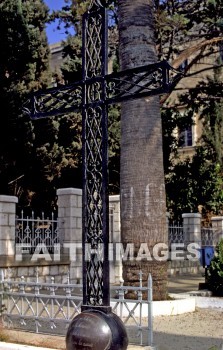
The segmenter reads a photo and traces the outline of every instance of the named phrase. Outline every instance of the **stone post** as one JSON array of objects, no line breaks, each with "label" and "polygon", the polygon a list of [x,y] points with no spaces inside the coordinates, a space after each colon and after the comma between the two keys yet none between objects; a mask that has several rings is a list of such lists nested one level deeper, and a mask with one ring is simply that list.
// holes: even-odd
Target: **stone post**
[{"label": "stone post", "polygon": [[82,275],[82,190],[73,188],[66,188],[57,190],[58,202],[58,221],[62,251],[62,259],[70,259],[70,277],[71,283],[81,283]]},{"label": "stone post", "polygon": [[215,245],[219,242],[222,237],[223,239],[223,216],[219,216],[217,217],[213,217],[212,216],[211,221],[213,232],[213,245]]},{"label": "stone post", "polygon": [[[82,276],[82,190],[73,188],[57,189],[58,203],[58,226],[60,234],[60,239],[62,250],[62,259],[70,259],[70,275],[72,283],[77,283],[81,282]],[[120,218],[120,195],[109,196],[109,236],[110,247],[113,252],[113,256],[111,256],[110,265],[110,278],[112,283],[119,283],[122,278],[122,263],[121,259],[116,259],[116,243],[121,243]]]},{"label": "stone post", "polygon": [[197,244],[201,245],[201,214],[199,213],[184,213],[186,214],[182,214],[183,222],[183,228],[185,236],[185,244],[192,243],[199,243]]},{"label": "stone post", "polygon": [[18,203],[18,198],[13,196],[0,195],[0,251],[1,261],[3,264],[7,264],[7,262],[13,259],[14,261],[15,251],[15,230],[16,208],[16,203]]}]

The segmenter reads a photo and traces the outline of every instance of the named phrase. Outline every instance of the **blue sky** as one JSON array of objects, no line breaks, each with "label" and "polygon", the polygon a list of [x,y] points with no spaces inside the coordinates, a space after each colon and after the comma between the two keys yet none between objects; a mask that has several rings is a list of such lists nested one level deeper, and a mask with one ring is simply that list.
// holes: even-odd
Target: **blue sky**
[{"label": "blue sky", "polygon": [[[47,26],[46,30],[49,43],[50,44],[58,42],[66,38],[65,30],[62,28],[58,32],[57,27],[57,22],[55,22]],[[64,4],[64,0],[45,0],[45,2],[51,10],[57,10],[61,9]]]}]

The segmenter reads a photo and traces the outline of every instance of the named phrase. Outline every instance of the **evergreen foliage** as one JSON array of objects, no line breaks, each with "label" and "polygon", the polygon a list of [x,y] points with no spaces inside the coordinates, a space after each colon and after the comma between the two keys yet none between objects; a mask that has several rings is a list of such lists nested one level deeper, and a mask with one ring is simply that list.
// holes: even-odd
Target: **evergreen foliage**
[{"label": "evergreen foliage", "polygon": [[44,28],[44,21],[46,21],[48,10],[42,1],[21,1],[6,0],[0,4],[0,30],[1,32],[0,41],[2,52],[0,56],[0,103],[2,112],[0,130],[0,193],[5,194],[24,195],[28,190],[28,174],[32,166],[33,143],[35,138],[34,128],[30,120],[22,111],[22,105],[26,100],[29,93],[33,90],[47,87],[49,80],[49,49],[47,45],[47,40]]},{"label": "evergreen foliage", "polygon": [[223,240],[222,238],[216,247],[215,254],[211,262],[210,266],[207,270],[207,281],[209,288],[213,293],[216,296],[223,296]]},{"label": "evergreen foliage", "polygon": [[[50,53],[44,26],[48,20],[48,9],[43,0],[32,1],[28,0],[7,0],[0,4],[0,21],[2,54],[0,58],[0,97],[1,107],[4,112],[0,121],[1,125],[0,130],[0,194],[18,195],[20,206],[42,211],[55,209],[56,187],[71,184],[70,176],[66,173],[71,169],[75,169],[80,161],[81,145],[80,116],[74,115],[67,117],[42,119],[32,122],[28,116],[22,111],[22,106],[33,90],[45,89],[51,85],[51,76],[49,68]],[[62,178],[66,179],[64,183],[60,182]]]}]

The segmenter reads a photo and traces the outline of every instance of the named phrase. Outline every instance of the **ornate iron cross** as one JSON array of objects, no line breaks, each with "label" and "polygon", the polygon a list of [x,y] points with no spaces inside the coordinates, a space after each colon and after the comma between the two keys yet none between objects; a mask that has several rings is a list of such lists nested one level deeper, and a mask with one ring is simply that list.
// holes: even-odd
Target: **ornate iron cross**
[{"label": "ornate iron cross", "polygon": [[134,99],[146,96],[166,93],[170,85],[169,73],[172,69],[166,61],[127,70],[116,73],[108,74],[107,70],[108,52],[108,25],[107,8],[98,0],[93,0],[89,9],[83,16],[82,50],[82,80],[69,85],[36,92],[25,107],[32,119],[36,119],[69,113],[78,110],[82,110],[83,132],[83,212],[83,245],[89,247],[90,259],[83,248],[83,304],[87,306],[108,307],[110,298],[109,289],[109,272],[108,249],[109,236],[108,217],[108,176],[107,171],[108,149],[107,105],[130,99]]}]

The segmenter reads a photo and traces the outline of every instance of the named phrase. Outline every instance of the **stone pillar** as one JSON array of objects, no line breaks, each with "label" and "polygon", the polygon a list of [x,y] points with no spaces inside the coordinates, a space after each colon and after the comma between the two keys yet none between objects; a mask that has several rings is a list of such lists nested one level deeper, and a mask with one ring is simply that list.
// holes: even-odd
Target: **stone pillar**
[{"label": "stone pillar", "polygon": [[[82,245],[82,190],[73,188],[57,189],[58,203],[58,225],[62,250],[62,258],[70,260],[70,270],[71,281],[74,283],[79,283],[82,279],[82,248],[79,247]],[[109,196],[109,229],[111,248],[113,248],[113,257],[110,262],[110,277],[112,283],[119,283],[122,278],[122,263],[121,259],[116,259],[116,243],[121,243],[120,216],[120,195]]]},{"label": "stone pillar", "polygon": [[213,231],[213,245],[215,245],[219,242],[222,237],[223,239],[223,216],[219,216],[217,217],[212,217],[211,219],[211,223]]},{"label": "stone pillar", "polygon": [[121,259],[116,259],[116,243],[120,243],[121,241],[120,214],[120,196],[118,195],[111,195],[113,196],[109,196],[109,232],[110,234],[109,241],[111,245],[113,253],[113,259],[110,260],[110,279],[111,283],[117,283],[119,284],[122,279],[122,263]]},{"label": "stone pillar", "polygon": [[18,198],[13,196],[1,195],[0,196],[0,254],[2,263],[7,264],[7,260],[14,259],[15,251],[15,230],[16,208],[16,203],[18,203]]},{"label": "stone pillar", "polygon": [[58,203],[58,221],[62,251],[62,258],[65,259],[69,258],[70,262],[70,275],[71,283],[80,283],[82,279],[82,216],[82,190],[73,188],[67,188],[63,189],[57,189]]},{"label": "stone pillar", "polygon": [[183,228],[185,236],[185,244],[192,243],[196,242],[197,243],[201,245],[201,214],[199,213],[184,213],[186,214],[182,214],[183,222]]}]

